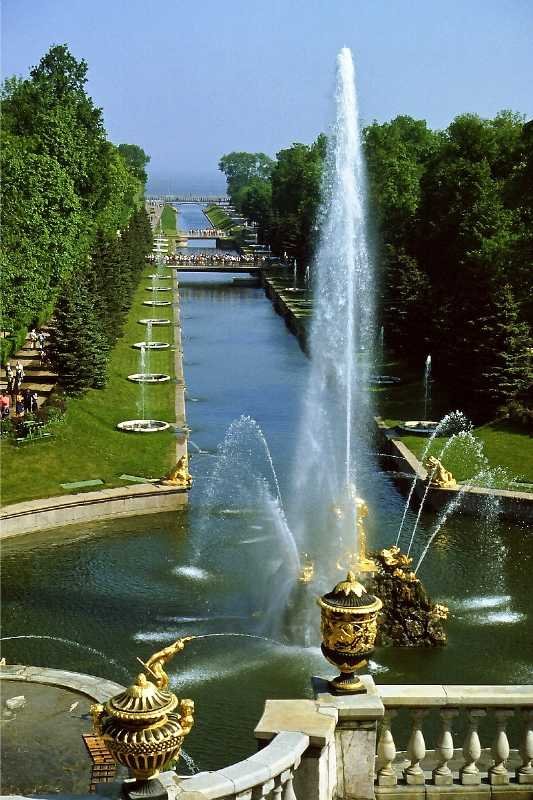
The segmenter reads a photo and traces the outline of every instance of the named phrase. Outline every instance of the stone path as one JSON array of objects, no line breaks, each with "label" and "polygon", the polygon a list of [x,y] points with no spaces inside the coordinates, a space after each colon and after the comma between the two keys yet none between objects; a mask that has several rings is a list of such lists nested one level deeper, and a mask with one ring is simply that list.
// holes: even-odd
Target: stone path
[{"label": "stone path", "polygon": [[[29,339],[27,338],[22,348],[13,356],[10,359],[13,369],[17,360],[21,363],[24,369],[25,377],[22,385],[22,389],[28,388],[37,392],[38,397],[37,402],[39,409],[47,399],[57,383],[58,375],[54,372],[46,365],[40,366],[39,350],[35,349]],[[7,381],[3,372],[0,382],[0,391],[7,388]]]}]

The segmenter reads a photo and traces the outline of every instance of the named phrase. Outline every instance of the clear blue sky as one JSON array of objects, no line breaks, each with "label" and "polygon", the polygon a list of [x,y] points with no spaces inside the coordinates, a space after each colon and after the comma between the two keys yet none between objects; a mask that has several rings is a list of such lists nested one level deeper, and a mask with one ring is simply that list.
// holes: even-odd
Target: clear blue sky
[{"label": "clear blue sky", "polygon": [[52,44],[67,42],[76,57],[86,59],[89,66],[89,93],[104,110],[106,127],[112,141],[139,143],[151,156],[150,174],[155,181],[168,174],[173,185],[176,176],[216,172],[219,155],[232,150],[264,151],[271,154],[295,141],[311,142],[326,127],[330,117],[335,54],[345,44],[354,50],[362,119],[384,121],[402,113],[426,119],[432,127],[445,127],[455,115],[468,110],[488,117],[507,107],[533,117],[533,0],[215,0],[169,0],[156,4],[139,0],[3,0],[3,75],[26,74]]}]

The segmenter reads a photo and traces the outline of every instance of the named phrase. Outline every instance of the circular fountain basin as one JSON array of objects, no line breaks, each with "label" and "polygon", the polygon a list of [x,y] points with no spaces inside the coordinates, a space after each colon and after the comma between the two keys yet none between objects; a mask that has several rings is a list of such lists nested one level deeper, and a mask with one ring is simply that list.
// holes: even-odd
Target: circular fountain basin
[{"label": "circular fountain basin", "polygon": [[169,424],[163,421],[150,419],[148,420],[129,420],[121,422],[117,424],[117,429],[125,432],[142,433],[149,433],[167,430],[170,426]]},{"label": "circular fountain basin", "polygon": [[439,424],[437,421],[419,420],[407,421],[398,426],[400,430],[411,435],[430,436],[435,432]]},{"label": "circular fountain basin", "polygon": [[132,347],[136,349],[140,349],[144,348],[150,350],[159,350],[168,349],[171,345],[168,343],[157,341],[152,341],[148,342],[142,341],[144,342],[137,342],[132,344]]},{"label": "circular fountain basin", "polygon": [[128,375],[128,380],[138,383],[161,383],[170,381],[170,377],[168,374],[160,373],[136,373]]},{"label": "circular fountain basin", "polygon": [[171,322],[169,319],[161,318],[144,318],[137,321],[139,322],[137,323],[145,325],[152,324],[152,326],[167,326],[171,324]]},{"label": "circular fountain basin", "polygon": [[143,305],[152,306],[169,306],[171,305],[171,301],[156,300],[153,300],[149,301],[143,301]]},{"label": "circular fountain basin", "polygon": [[172,287],[156,287],[150,286],[144,288],[148,291],[155,292],[168,292],[172,291]]}]

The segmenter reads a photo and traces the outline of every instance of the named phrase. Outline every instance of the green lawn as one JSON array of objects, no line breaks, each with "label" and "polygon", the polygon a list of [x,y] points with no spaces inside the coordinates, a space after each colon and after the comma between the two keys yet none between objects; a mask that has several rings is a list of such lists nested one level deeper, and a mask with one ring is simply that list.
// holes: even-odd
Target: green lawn
[{"label": "green lawn", "polygon": [[[524,482],[533,485],[533,441],[524,431],[511,424],[499,423],[491,423],[474,429],[475,438],[483,443],[483,451],[491,467],[503,467],[509,480]],[[481,464],[475,452],[462,444],[451,443],[443,454],[442,460],[446,468],[450,470],[457,480],[462,481],[470,479],[479,471]],[[421,456],[427,443],[426,439],[414,436],[406,436],[400,438],[415,455]],[[447,437],[438,437],[432,444],[429,453],[438,457],[448,441]],[[523,486],[524,490],[531,491],[533,486]],[[502,485],[508,483],[503,479]]]},{"label": "green lawn", "polygon": [[205,210],[205,214],[216,229],[222,230],[229,234],[241,229],[239,227],[234,225],[228,214],[218,205],[214,204],[215,205],[208,206]]},{"label": "green lawn", "polygon": [[174,207],[165,204],[161,216],[161,224],[164,234],[176,234],[177,213]]},{"label": "green lawn", "polygon": [[[142,305],[142,301],[153,297],[145,288],[150,282],[146,275],[154,269],[148,266],[135,294],[122,339],[118,341],[109,363],[109,381],[105,390],[90,390],[83,398],[69,400],[66,416],[56,427],[53,439],[18,448],[10,441],[2,441],[2,504],[67,493],[60,483],[96,479],[101,479],[106,483],[102,488],[129,484],[118,479],[122,473],[147,477],[161,477],[175,461],[175,437],[172,431],[150,434],[127,434],[114,428],[119,421],[140,417],[140,386],[127,380],[127,375],[139,371],[139,351],[132,348],[131,343],[144,340],[146,327],[137,323],[138,318],[163,317],[172,319],[172,307],[154,308]],[[175,386],[172,382],[145,387],[146,416],[171,422],[175,421]],[[170,349],[150,354],[150,370],[165,372],[174,377],[174,352]],[[172,343],[173,326],[153,328],[153,339]]]}]

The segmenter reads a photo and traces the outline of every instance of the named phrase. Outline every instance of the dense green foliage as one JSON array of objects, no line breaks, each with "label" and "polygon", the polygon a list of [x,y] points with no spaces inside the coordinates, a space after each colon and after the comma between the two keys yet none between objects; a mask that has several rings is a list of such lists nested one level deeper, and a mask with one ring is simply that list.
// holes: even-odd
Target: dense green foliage
[{"label": "dense green foliage", "polygon": [[[533,123],[525,124],[519,115],[505,111],[488,121],[470,113],[457,116],[446,131],[430,131],[425,122],[402,115],[386,124],[373,123],[362,131],[368,171],[370,213],[381,272],[380,291],[380,315],[388,347],[401,355],[410,366],[421,368],[427,354],[432,353],[435,376],[447,384],[452,402],[481,420],[491,418],[499,408],[528,419],[527,406],[531,408],[533,299],[532,282],[533,246]],[[326,155],[325,136],[310,146],[298,144],[279,152],[269,175],[254,175],[244,184],[244,169],[236,189],[224,165],[245,162],[241,153],[222,157],[220,165],[228,177],[228,187],[233,203],[245,214],[259,223],[265,239],[277,255],[296,259],[300,270],[311,262],[316,236],[321,177]],[[251,163],[261,154],[249,154]]]},{"label": "dense green foliage", "polygon": [[[258,224],[260,241],[270,243],[274,251],[296,261],[303,270],[311,258],[314,245],[315,222],[320,196],[320,186],[323,163],[326,151],[326,137],[321,134],[311,146],[296,143],[278,153],[275,162],[260,154],[232,153],[222,157],[219,166],[226,175],[230,197],[235,207],[248,218]],[[255,169],[251,169],[250,165],[256,165]]]},{"label": "dense green foliage", "polygon": [[[3,176],[2,229],[3,242],[0,284],[2,299],[2,329],[10,333],[2,353],[3,360],[17,347],[28,325],[45,322],[60,297],[56,315],[57,353],[72,343],[77,323],[87,329],[85,363],[90,362],[92,322],[109,342],[113,315],[119,311],[106,304],[111,316],[105,321],[96,301],[107,291],[102,284],[108,280],[105,272],[93,272],[92,255],[104,247],[114,254],[117,272],[125,275],[125,294],[118,290],[118,278],[114,276],[116,292],[112,300],[117,306],[130,296],[139,267],[138,262],[151,247],[146,235],[148,221],[132,218],[143,190],[144,167],[149,159],[136,145],[115,146],[107,140],[101,112],[86,94],[87,64],[74,58],[65,45],[52,47],[25,79],[11,78],[4,83],[2,99],[3,113],[1,164]],[[63,375],[67,387],[76,393],[83,386],[95,386],[106,371],[99,368],[99,378],[88,376],[82,381],[73,378],[65,360],[58,357],[65,368]],[[143,227],[144,234],[142,255],[131,256],[132,224]],[[126,235],[118,245],[116,239],[120,230]]]},{"label": "dense green foliage", "polygon": [[527,191],[528,178],[532,175],[533,152],[531,131],[517,114],[502,112],[489,121],[472,114],[458,115],[445,132],[431,133],[423,122],[400,116],[386,125],[372,124],[365,131],[371,202],[379,226],[383,268],[383,318],[389,341],[411,364],[422,363],[426,353],[432,352],[435,376],[446,382],[456,403],[479,419],[488,418],[511,402],[527,403],[532,380],[529,326],[533,323],[531,296],[531,270],[533,242],[531,189]]}]

